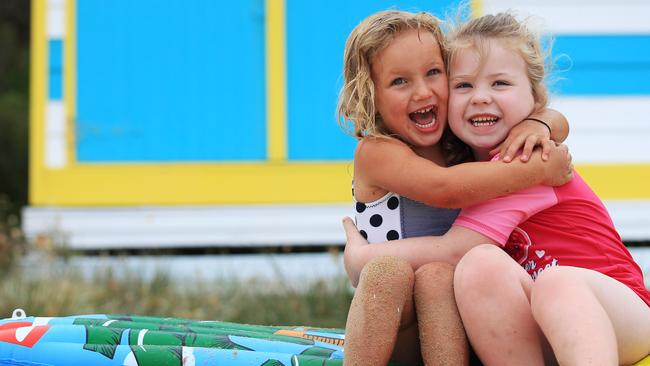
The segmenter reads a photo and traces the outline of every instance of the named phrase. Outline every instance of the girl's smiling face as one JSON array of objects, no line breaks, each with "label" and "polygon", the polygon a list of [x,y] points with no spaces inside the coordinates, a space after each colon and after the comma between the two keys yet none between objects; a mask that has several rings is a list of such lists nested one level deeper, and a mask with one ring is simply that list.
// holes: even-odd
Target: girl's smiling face
[{"label": "girl's smiling face", "polygon": [[396,36],[389,45],[375,56],[371,66],[371,73],[375,91],[375,106],[385,125],[390,132],[397,135],[405,142],[414,147],[429,147],[438,143],[444,130],[447,117],[448,85],[444,62],[440,48],[433,34],[425,30],[409,29]]},{"label": "girl's smiling face", "polygon": [[449,124],[453,132],[473,149],[478,160],[489,159],[489,152],[506,138],[511,128],[528,116],[536,108],[530,81],[527,75],[527,65],[519,53],[508,46],[502,39],[487,39],[483,45],[486,51],[482,56],[474,46],[458,50],[453,62],[450,66]]}]

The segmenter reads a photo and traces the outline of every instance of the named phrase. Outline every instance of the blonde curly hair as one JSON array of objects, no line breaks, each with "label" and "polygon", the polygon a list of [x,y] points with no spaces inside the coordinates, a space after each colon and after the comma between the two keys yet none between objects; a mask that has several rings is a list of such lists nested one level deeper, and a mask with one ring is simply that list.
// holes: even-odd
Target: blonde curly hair
[{"label": "blonde curly hair", "polygon": [[482,63],[488,51],[485,43],[489,40],[496,39],[504,41],[507,46],[520,54],[526,65],[527,76],[531,84],[532,93],[538,110],[548,106],[548,91],[545,84],[546,68],[545,62],[548,51],[542,48],[539,35],[528,28],[525,23],[517,20],[513,14],[505,12],[492,15],[485,15],[467,22],[455,28],[447,37],[447,65],[452,65],[460,50],[472,47],[476,49],[480,56]]},{"label": "blonde curly hair", "polygon": [[445,58],[445,38],[440,27],[440,20],[428,13],[424,12],[415,13],[396,10],[388,10],[373,14],[365,19],[352,30],[345,45],[343,70],[344,74],[344,85],[339,96],[337,111],[339,122],[344,127],[350,121],[353,126],[353,135],[358,139],[368,136],[390,136],[390,132],[386,128],[381,118],[376,111],[375,102],[375,90],[373,81],[371,77],[371,69],[375,56],[389,45],[402,32],[409,29],[414,29],[431,32],[438,43]]}]

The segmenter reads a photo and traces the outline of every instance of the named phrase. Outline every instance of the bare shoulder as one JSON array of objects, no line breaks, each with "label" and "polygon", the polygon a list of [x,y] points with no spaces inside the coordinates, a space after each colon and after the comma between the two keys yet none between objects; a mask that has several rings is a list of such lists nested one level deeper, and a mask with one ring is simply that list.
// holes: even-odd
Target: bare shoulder
[{"label": "bare shoulder", "polygon": [[356,148],[354,158],[356,162],[364,163],[366,162],[370,163],[377,162],[386,161],[386,159],[393,159],[407,155],[414,155],[413,150],[400,140],[391,138],[382,138],[368,137],[359,141]]},{"label": "bare shoulder", "polygon": [[394,166],[393,162],[399,161],[405,154],[412,153],[412,150],[405,144],[397,139],[385,138],[364,138],[358,142],[355,152],[354,159],[354,190],[355,198],[361,202],[371,202],[383,196],[390,190],[386,187],[390,185],[388,181],[394,179],[395,174],[386,174],[392,172]]}]

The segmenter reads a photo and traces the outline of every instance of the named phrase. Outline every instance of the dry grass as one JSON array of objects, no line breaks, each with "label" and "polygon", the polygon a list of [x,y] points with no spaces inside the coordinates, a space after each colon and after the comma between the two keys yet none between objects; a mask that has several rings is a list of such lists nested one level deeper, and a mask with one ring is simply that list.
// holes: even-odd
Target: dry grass
[{"label": "dry grass", "polygon": [[[345,278],[340,278],[333,283],[315,282],[303,290],[298,291],[280,282],[221,280],[203,281],[199,280],[181,283],[172,279],[168,273],[160,272],[148,279],[137,273],[131,272],[116,274],[110,269],[98,269],[94,274],[85,275],[74,269],[61,269],[62,265],[53,265],[57,258],[52,258],[52,262],[44,259],[36,272],[16,265],[5,271],[0,280],[0,317],[9,317],[15,308],[23,308],[28,315],[57,316],[91,313],[121,313],[180,317],[196,319],[212,319],[253,324],[282,325],[307,325],[323,327],[343,327],[352,294]],[[45,277],[34,273],[46,273]]]}]

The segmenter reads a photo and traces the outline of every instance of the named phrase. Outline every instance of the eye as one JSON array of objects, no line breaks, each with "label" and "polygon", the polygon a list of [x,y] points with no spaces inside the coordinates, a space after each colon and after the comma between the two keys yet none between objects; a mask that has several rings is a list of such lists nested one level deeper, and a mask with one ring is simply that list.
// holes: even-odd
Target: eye
[{"label": "eye", "polygon": [[402,85],[406,83],[406,80],[403,78],[397,78],[393,80],[390,85],[393,86],[393,85],[397,86],[398,85]]},{"label": "eye", "polygon": [[458,82],[454,87],[455,89],[470,88],[472,87],[472,84],[468,82]]},{"label": "eye", "polygon": [[507,86],[511,85],[510,83],[504,80],[498,80],[493,83],[493,86]]},{"label": "eye", "polygon": [[426,75],[429,76],[433,76],[441,74],[442,72],[441,70],[437,68],[433,68],[433,69],[428,70]]}]

